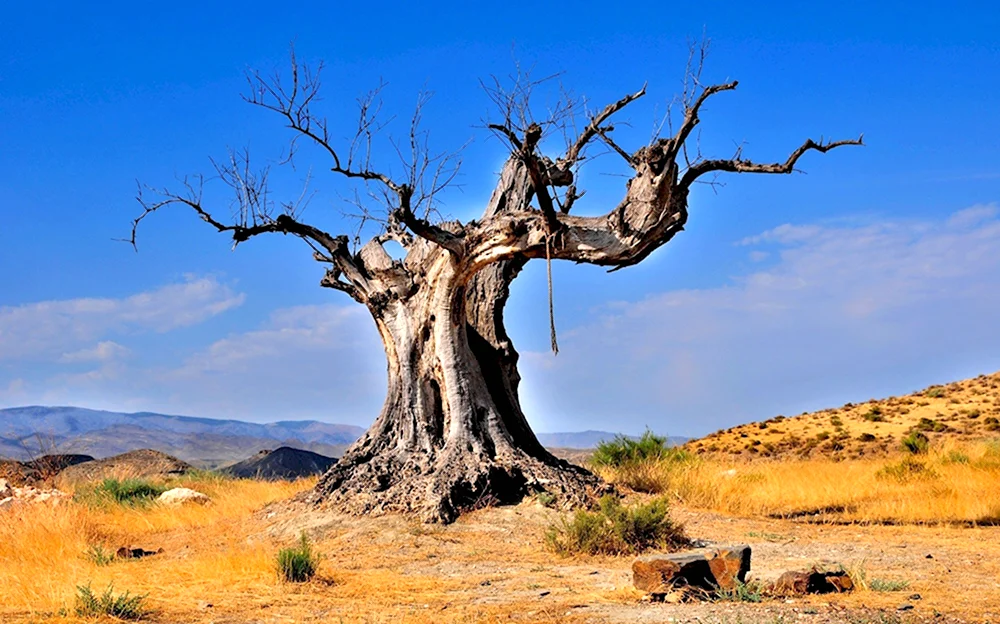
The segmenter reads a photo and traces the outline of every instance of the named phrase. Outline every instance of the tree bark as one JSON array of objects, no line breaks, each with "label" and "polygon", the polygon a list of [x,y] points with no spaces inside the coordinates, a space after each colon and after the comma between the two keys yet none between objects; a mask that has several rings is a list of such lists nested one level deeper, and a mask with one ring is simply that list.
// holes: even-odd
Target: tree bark
[{"label": "tree bark", "polygon": [[319,482],[312,499],[354,513],[412,512],[431,522],[452,522],[462,511],[491,503],[513,503],[534,492],[548,491],[564,506],[586,504],[602,486],[600,480],[586,470],[553,457],[538,442],[521,411],[518,396],[517,354],[503,328],[503,311],[510,283],[524,262],[516,260],[496,264],[469,279],[460,261],[448,252],[434,248],[425,259],[417,287],[403,297],[371,297],[368,303],[384,344],[388,365],[387,399],[376,422]]}]

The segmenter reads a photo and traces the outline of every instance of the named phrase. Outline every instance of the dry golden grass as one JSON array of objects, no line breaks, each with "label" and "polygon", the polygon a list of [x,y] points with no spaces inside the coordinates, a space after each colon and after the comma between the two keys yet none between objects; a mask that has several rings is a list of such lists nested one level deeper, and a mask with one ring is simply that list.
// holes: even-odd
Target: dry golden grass
[{"label": "dry golden grass", "polygon": [[761,422],[745,424],[715,433],[684,445],[693,452],[718,458],[815,457],[856,458],[889,455],[899,450],[901,439],[915,428],[925,432],[933,444],[966,443],[1000,435],[1000,372],[950,384],[933,386],[910,395],[860,403],[787,418],[780,416]]},{"label": "dry golden grass", "polygon": [[953,443],[918,456],[902,453],[876,459],[838,460],[824,458],[742,461],[695,458],[687,462],[650,462],[600,471],[607,480],[638,491],[670,494],[674,500],[691,507],[747,517],[811,517],[819,521],[903,524],[929,523],[1000,524],[1000,445],[999,441],[963,444]]},{"label": "dry golden grass", "polygon": [[[268,543],[248,542],[245,525],[253,511],[272,501],[285,499],[312,485],[313,481],[277,482],[209,480],[181,483],[208,494],[214,502],[205,506],[131,508],[118,506],[94,507],[73,503],[31,506],[30,510],[0,514],[0,614],[51,614],[72,609],[77,586],[90,582],[97,591],[113,582],[117,589],[149,594],[152,607],[168,609],[171,604],[188,604],[192,595],[215,589],[226,592],[238,588],[247,591],[274,583],[273,552]],[[113,552],[123,545],[153,549],[163,546],[168,553],[138,562],[124,561],[101,567],[88,560],[84,554],[95,544]]]}]

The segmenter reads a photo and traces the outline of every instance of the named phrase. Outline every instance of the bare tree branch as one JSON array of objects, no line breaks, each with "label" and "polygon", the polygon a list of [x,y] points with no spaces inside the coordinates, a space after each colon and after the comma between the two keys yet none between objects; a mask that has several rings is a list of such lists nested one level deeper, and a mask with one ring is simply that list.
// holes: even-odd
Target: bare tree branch
[{"label": "bare tree branch", "polygon": [[580,160],[587,145],[596,136],[605,137],[605,134],[614,129],[603,127],[609,118],[632,102],[644,96],[646,92],[646,84],[640,90],[632,94],[627,95],[619,100],[606,106],[601,112],[591,118],[590,122],[580,135],[569,148],[561,160],[570,165]]},{"label": "bare tree branch", "polygon": [[686,189],[701,176],[711,172],[761,173],[778,174],[793,173],[795,164],[802,155],[810,150],[815,150],[824,154],[834,148],[847,145],[864,145],[862,134],[858,139],[819,143],[809,139],[791,154],[785,162],[781,163],[759,164],[741,158],[739,152],[734,159],[717,159],[705,160],[694,164],[686,171],[680,181],[679,186]]}]

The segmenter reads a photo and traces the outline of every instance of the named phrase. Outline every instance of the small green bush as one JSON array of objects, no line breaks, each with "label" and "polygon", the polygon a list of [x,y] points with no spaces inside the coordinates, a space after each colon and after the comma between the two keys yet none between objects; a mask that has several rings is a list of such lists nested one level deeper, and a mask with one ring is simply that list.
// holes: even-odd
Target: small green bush
[{"label": "small green bush", "polygon": [[639,439],[618,435],[612,440],[599,443],[590,461],[596,467],[618,467],[653,460],[664,460],[685,461],[691,459],[692,455],[684,449],[669,446],[666,437],[656,435],[647,429]]},{"label": "small green bush", "polygon": [[940,432],[948,430],[948,426],[941,422],[930,418],[922,417],[915,427],[921,431],[927,431]]},{"label": "small green bush", "polygon": [[877,405],[868,412],[862,415],[863,419],[870,422],[885,422],[886,419],[881,410]]},{"label": "small green bush", "polygon": [[302,532],[298,546],[280,550],[277,556],[277,566],[279,575],[284,581],[300,583],[306,582],[312,579],[316,572],[320,559],[319,555],[313,551],[306,535]]},{"label": "small green bush", "polygon": [[92,504],[114,504],[135,507],[149,504],[165,491],[165,487],[140,479],[121,479],[107,478],[89,490],[84,490],[77,495],[79,501]]},{"label": "small green bush", "polygon": [[577,511],[569,521],[563,518],[559,524],[552,525],[546,534],[546,542],[549,548],[561,555],[582,553],[589,554],[635,554],[651,549],[674,549],[688,543],[681,526],[674,523],[669,515],[669,505],[665,499],[656,499],[647,503],[626,507],[615,496],[607,495],[600,499],[598,509],[592,512],[584,510]]},{"label": "small green bush", "polygon": [[554,507],[556,502],[556,497],[551,493],[547,491],[542,491],[537,493],[536,500],[542,505],[546,507]]},{"label": "small green bush", "polygon": [[78,586],[76,599],[75,610],[77,616],[83,618],[92,618],[107,616],[123,620],[140,620],[149,616],[153,612],[145,606],[148,594],[140,595],[132,595],[127,591],[121,594],[115,595],[112,584],[100,595],[95,594],[89,584],[85,586]]},{"label": "small green bush", "polygon": [[715,592],[715,599],[719,601],[730,602],[741,602],[758,603],[763,601],[765,586],[762,582],[752,580],[745,582],[741,582],[737,580],[733,588],[729,589],[718,588]]},{"label": "small green bush", "polygon": [[874,441],[878,438],[870,433],[863,433],[858,436],[858,440],[864,442],[869,442]]},{"label": "small green bush", "polygon": [[924,396],[931,398],[941,398],[945,396],[945,392],[944,388],[940,387],[931,387],[924,392]]},{"label": "small green bush", "polygon": [[894,464],[889,464],[885,466],[876,473],[876,477],[882,479],[891,479],[903,484],[918,479],[927,479],[936,477],[938,475],[923,463],[911,457],[906,457],[901,461]]},{"label": "small green bush", "polygon": [[98,545],[91,545],[84,554],[84,558],[96,565],[100,567],[106,566],[110,564],[114,561],[114,553],[105,549],[102,545],[96,544]]},{"label": "small green bush", "polygon": [[929,440],[926,435],[919,431],[912,431],[907,436],[902,439],[901,443],[904,450],[912,454],[918,454],[925,453],[929,447]]},{"label": "small green bush", "polygon": [[942,459],[943,463],[950,464],[969,464],[970,460],[969,456],[957,450],[952,450]]},{"label": "small green bush", "polygon": [[877,592],[894,592],[906,590],[910,584],[908,581],[902,580],[894,580],[878,579],[876,578],[871,580],[868,584],[869,590]]}]

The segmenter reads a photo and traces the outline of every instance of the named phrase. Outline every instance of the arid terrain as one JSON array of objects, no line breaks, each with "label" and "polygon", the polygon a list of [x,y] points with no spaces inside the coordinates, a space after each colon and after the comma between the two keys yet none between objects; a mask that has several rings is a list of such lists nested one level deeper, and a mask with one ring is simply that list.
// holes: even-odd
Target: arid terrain
[{"label": "arid terrain", "polygon": [[944,385],[935,385],[909,395],[846,405],[790,418],[780,416],[727,429],[688,443],[688,447],[699,453],[734,456],[859,458],[887,454],[897,450],[902,439],[913,431],[919,431],[940,446],[950,443],[959,443],[1000,436],[1000,372]]},{"label": "arid terrain", "polygon": [[[626,465],[597,469],[625,495],[626,505],[665,498],[688,537],[707,544],[749,544],[753,551],[749,581],[773,582],[782,572],[819,566],[846,569],[858,585],[852,593],[788,597],[763,594],[752,600],[653,602],[631,585],[632,555],[555,554],[547,544],[546,533],[573,515],[547,506],[541,495],[515,506],[489,507],[465,514],[453,525],[424,524],[406,516],[354,517],[307,506],[293,498],[315,485],[315,479],[272,482],[231,478],[199,471],[147,476],[159,488],[183,486],[206,494],[212,501],[205,505],[113,504],[94,498],[94,483],[58,483],[74,497],[0,510],[0,622],[68,622],[90,620],[76,613],[79,586],[144,596],[145,618],[153,622],[694,622],[880,622],[1000,622],[1000,445],[993,431],[979,424],[995,410],[996,374],[916,395],[779,421],[765,429],[752,424],[693,442],[689,450],[743,439],[740,433],[782,431],[802,437],[839,414],[842,428],[854,439],[869,427],[881,435],[880,451],[857,456],[814,445],[806,456],[789,450],[772,455],[680,451]],[[314,578],[303,584],[278,579],[277,551],[295,544],[304,535],[321,558]],[[900,442],[925,417],[947,425],[948,429],[928,432],[928,447],[909,451]],[[123,559],[111,555],[124,546],[149,556]],[[871,422],[863,416],[879,406],[887,420]]]}]

